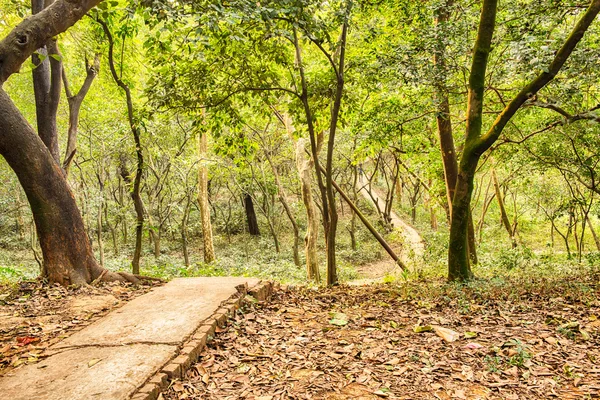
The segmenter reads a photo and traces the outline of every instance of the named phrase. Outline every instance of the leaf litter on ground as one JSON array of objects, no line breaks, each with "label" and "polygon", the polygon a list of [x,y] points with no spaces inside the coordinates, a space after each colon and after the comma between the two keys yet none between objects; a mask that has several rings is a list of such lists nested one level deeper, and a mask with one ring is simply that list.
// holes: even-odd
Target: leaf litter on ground
[{"label": "leaf litter on ground", "polygon": [[[248,303],[223,332],[219,332],[181,382],[177,379],[163,395],[167,399],[246,399],[250,400],[311,399],[571,399],[600,396],[600,303],[595,279],[585,283],[593,289],[581,292],[575,287],[541,282],[539,286],[516,286],[512,283],[498,289],[458,288],[439,282],[417,282],[398,285],[345,286],[319,290],[299,288],[281,290],[266,304]],[[549,315],[561,322],[553,325],[546,322]],[[590,335],[586,338],[577,332],[582,328]],[[439,327],[452,341],[439,334]],[[575,321],[579,323],[566,326],[562,325]],[[428,326],[432,329],[414,329]]]},{"label": "leaf litter on ground", "polygon": [[[139,286],[116,282],[66,288],[59,285],[49,285],[40,280],[21,282],[16,288],[0,288],[3,292],[0,302],[0,376],[26,364],[35,363],[45,358],[48,347],[63,339],[76,330],[80,329],[134,298],[147,292],[160,283],[154,282]],[[101,360],[90,360],[89,368]]]}]

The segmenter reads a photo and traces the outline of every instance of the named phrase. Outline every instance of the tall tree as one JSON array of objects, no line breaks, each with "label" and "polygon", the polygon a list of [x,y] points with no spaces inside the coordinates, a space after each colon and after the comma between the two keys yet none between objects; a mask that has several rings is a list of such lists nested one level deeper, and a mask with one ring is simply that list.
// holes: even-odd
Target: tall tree
[{"label": "tall tree", "polygon": [[198,169],[198,200],[200,212],[203,240],[203,246],[204,262],[209,263],[215,261],[215,253],[213,243],[213,237],[210,213],[208,182],[208,168],[207,164],[208,158],[208,152],[207,139],[208,133],[203,129],[198,132],[197,142],[198,156],[199,160]]},{"label": "tall tree", "polygon": [[498,0],[483,0],[477,36],[474,47],[471,70],[469,76],[466,136],[464,148],[459,162],[458,177],[452,204],[452,212],[448,258],[448,279],[461,281],[470,279],[472,275],[469,265],[467,240],[469,215],[475,175],[480,158],[497,140],[508,123],[525,102],[535,96],[537,92],[553,80],[600,11],[600,0],[593,0],[562,45],[557,51],[550,65],[522,88],[516,96],[505,106],[485,133],[482,131],[483,119],[483,110],[487,67],[496,21]]},{"label": "tall tree", "polygon": [[[111,280],[137,280],[134,276],[110,272],[100,267],[96,261],[75,199],[59,165],[57,160],[11,100],[4,90],[0,87],[0,152],[17,176],[27,196],[32,211],[38,237],[43,256],[43,273],[50,281],[65,285],[89,283],[96,279]],[[25,60],[54,37],[71,27],[99,2],[98,0],[57,0],[48,7],[31,17],[24,20],[7,35],[0,43],[0,83],[3,84],[10,76],[18,71]]]},{"label": "tall tree", "polygon": [[[137,161],[135,175],[131,187],[131,197],[133,201],[136,215],[136,236],[134,254],[132,260],[132,271],[135,275],[140,273],[140,263],[144,222],[144,207],[141,195],[141,182],[144,165],[144,160],[143,151],[141,143],[141,130],[139,118],[134,114],[133,101],[130,86],[124,82],[121,75],[117,71],[114,59],[114,41],[113,36],[106,21],[98,19],[108,40],[108,58],[111,74],[115,82],[125,93],[126,97],[127,113],[129,125],[134,141]],[[128,174],[124,174],[124,179],[127,179]]]}]

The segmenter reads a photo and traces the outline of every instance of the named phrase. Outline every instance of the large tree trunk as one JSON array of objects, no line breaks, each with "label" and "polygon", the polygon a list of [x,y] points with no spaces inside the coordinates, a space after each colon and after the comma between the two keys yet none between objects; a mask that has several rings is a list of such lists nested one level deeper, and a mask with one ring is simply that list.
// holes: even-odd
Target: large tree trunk
[{"label": "large tree trunk", "polygon": [[[54,156],[12,102],[6,93],[0,87],[0,153],[15,172],[26,194],[31,207],[44,259],[42,272],[50,281],[65,285],[90,283],[93,279],[138,281],[135,277],[108,272],[100,267],[95,260],[80,213],[68,184],[58,164],[56,154]],[[14,73],[18,72],[24,61],[38,49],[46,45],[50,39],[65,31],[82,17],[92,8],[100,2],[99,0],[57,0],[47,8],[31,17],[24,20],[0,42],[0,85]]]},{"label": "large tree trunk", "polygon": [[18,110],[4,91],[0,88],[0,153],[6,160],[17,176],[26,194],[30,204],[43,257],[43,268],[42,273],[49,281],[67,285],[88,283],[97,278],[126,280],[120,275],[108,272],[101,268],[96,261],[75,199],[59,165],[45,145]]},{"label": "large tree trunk", "polygon": [[468,219],[475,172],[480,158],[498,139],[507,124],[524,103],[550,82],[558,73],[600,11],[600,0],[593,0],[589,7],[581,17],[561,47],[556,52],[550,65],[528,83],[505,107],[498,115],[488,130],[482,135],[483,107],[487,66],[496,19],[497,0],[484,0],[482,8],[476,42],[473,51],[472,65],[469,77],[466,134],[465,144],[458,171],[458,177],[452,204],[452,215],[448,261],[449,280],[468,280],[471,276],[467,253]]},{"label": "large tree trunk", "polygon": [[215,254],[213,242],[212,226],[210,216],[210,208],[208,196],[208,170],[206,162],[207,152],[207,133],[202,131],[198,133],[198,144],[197,142],[199,161],[200,159],[198,170],[198,198],[203,236],[203,244],[204,262],[209,263],[215,261]]},{"label": "large tree trunk", "polygon": [[[444,43],[444,32],[445,26],[448,22],[450,13],[449,8],[453,5],[453,0],[446,0],[446,4],[443,5],[436,10],[435,23],[438,38],[436,42],[437,45],[434,51],[434,64],[436,71],[436,78],[434,81],[434,97],[437,107],[436,118],[443,164],[449,215],[451,218],[452,212],[452,200],[454,196],[458,173],[458,164],[455,146],[453,136],[452,124],[450,114],[450,105],[446,77],[446,49]],[[477,258],[474,226],[473,225],[472,216],[469,216],[468,243],[468,250],[470,255],[470,259],[475,265],[477,262]]]}]

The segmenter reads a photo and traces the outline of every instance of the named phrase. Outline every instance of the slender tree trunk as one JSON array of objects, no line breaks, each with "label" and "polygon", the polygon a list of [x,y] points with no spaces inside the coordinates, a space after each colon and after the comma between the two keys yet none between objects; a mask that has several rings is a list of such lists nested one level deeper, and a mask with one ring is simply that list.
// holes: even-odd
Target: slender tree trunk
[{"label": "slender tree trunk", "polygon": [[17,211],[17,215],[16,219],[18,228],[18,233],[21,240],[25,240],[25,232],[26,228],[21,207],[22,207],[21,190],[20,188],[16,188],[15,191],[16,197]]},{"label": "slender tree trunk", "polygon": [[113,251],[114,255],[119,255],[119,250],[117,234],[116,227],[116,223],[114,227],[112,224],[109,224],[109,228],[111,232],[111,235],[113,247]]},{"label": "slender tree trunk", "polygon": [[318,216],[312,195],[312,186],[311,171],[313,167],[313,161],[305,154],[306,143],[306,139],[299,139],[296,143],[296,163],[300,182],[302,199],[306,210],[307,220],[307,229],[304,240],[305,244],[305,251],[307,274],[307,278],[312,281],[320,282],[320,277],[318,257],[317,246],[319,226]]},{"label": "slender tree trunk", "polygon": [[256,214],[252,197],[250,194],[244,192],[243,197],[244,206],[247,219],[248,228],[248,232],[252,235],[258,236],[260,233]]},{"label": "slender tree trunk", "polygon": [[294,236],[293,251],[293,256],[294,262],[297,267],[301,265],[299,254],[299,247],[300,237],[298,225],[295,217],[287,201],[285,192],[279,178],[279,174],[275,165],[266,148],[264,153],[271,168],[273,174],[274,180],[278,190],[278,198],[283,207],[286,214],[291,223]]},{"label": "slender tree trunk", "polygon": [[[357,250],[356,231],[356,217],[357,217],[356,213],[352,209],[352,214],[350,224],[349,232],[351,243],[351,248],[354,252]],[[352,197],[352,201],[356,204],[358,203],[358,191],[357,193],[358,177],[359,172],[357,166],[354,166],[353,171]]]},{"label": "slender tree trunk", "polygon": [[113,37],[106,23],[102,20],[98,20],[104,31],[109,43],[108,60],[111,73],[116,84],[125,92],[128,115],[128,120],[134,140],[137,159],[136,171],[131,190],[131,196],[133,201],[136,214],[136,235],[135,248],[132,263],[132,270],[134,274],[140,274],[140,263],[144,222],[144,207],[140,192],[141,188],[141,180],[143,172],[144,161],[141,143],[141,133],[139,125],[135,120],[133,106],[133,102],[129,86],[123,82],[116,69],[113,56],[114,50],[114,42]]},{"label": "slender tree trunk", "polygon": [[317,136],[314,125],[314,118],[310,107],[309,100],[308,85],[305,74],[301,48],[296,28],[294,28],[293,33],[296,61],[300,77],[302,90],[301,99],[306,119],[312,159],[312,164],[315,169],[322,206],[322,219],[325,235],[325,240],[327,240],[327,233],[329,229],[329,219],[328,202],[325,183],[323,182],[323,178],[320,171],[321,165],[319,154],[322,142],[322,135]]},{"label": "slender tree trunk", "polygon": [[502,193],[500,188],[495,169],[492,168],[491,173],[495,191],[496,198],[499,206],[501,216],[501,220],[502,224],[506,230],[509,235],[510,241],[511,239],[512,248],[516,248],[517,246],[516,238],[514,237],[513,230],[508,217],[505,207]]},{"label": "slender tree trunk", "polygon": [[154,230],[154,228],[150,228],[149,231],[150,236],[152,244],[153,244],[153,251],[155,259],[160,257],[161,249],[161,237],[160,228],[157,228],[157,230]]},{"label": "slender tree trunk", "polygon": [[490,205],[495,195],[488,196],[490,188],[492,184],[492,180],[490,179],[487,186],[484,200],[480,219],[477,225],[478,234],[479,242],[480,244],[482,241],[483,231],[483,227],[485,222],[485,218]]},{"label": "slender tree trunk", "polygon": [[104,249],[104,245],[102,235],[103,218],[102,217],[104,205],[103,199],[99,203],[97,218],[97,234],[98,248],[100,265],[104,268],[105,262]]},{"label": "slender tree trunk", "polygon": [[587,226],[589,227],[590,231],[592,234],[597,250],[600,251],[600,239],[597,234],[593,226],[588,214],[586,217],[587,219]]},{"label": "slender tree trunk", "polygon": [[187,242],[188,244],[187,233],[187,224],[189,216],[191,201],[191,196],[187,195],[186,198],[186,204],[183,211],[183,215],[181,225],[181,229],[182,249],[184,257],[184,262],[186,267],[190,267],[190,263]]},{"label": "slender tree trunk", "polygon": [[77,94],[73,95],[69,85],[65,70],[62,68],[62,76],[64,85],[69,107],[69,122],[67,146],[63,163],[63,169],[67,175],[75,155],[77,146],[77,139],[79,119],[79,115],[82,104],[93,82],[99,71],[100,65],[100,54],[96,54],[93,64],[88,64],[86,58],[86,70],[87,74],[84,82]]},{"label": "slender tree trunk", "polygon": [[[452,201],[454,196],[458,173],[458,164],[456,151],[454,143],[447,84],[446,49],[444,44],[445,29],[449,19],[450,13],[449,9],[453,4],[453,0],[445,0],[445,4],[443,4],[436,10],[435,21],[437,40],[437,45],[434,51],[434,64],[436,71],[436,78],[434,84],[434,98],[437,105],[436,121],[438,128],[438,133],[443,164],[446,188],[448,207],[448,215],[451,219],[452,211]],[[472,216],[469,216],[468,239],[468,249],[470,257],[470,261],[477,265],[477,257],[475,235]]]},{"label": "slender tree trunk", "polygon": [[279,241],[275,227],[271,219],[267,214],[267,217],[268,227],[274,242],[275,248],[276,253],[280,254],[280,246]]},{"label": "slender tree trunk", "polygon": [[215,259],[215,254],[213,240],[212,225],[210,215],[210,211],[208,185],[208,178],[207,155],[208,151],[207,140],[207,133],[202,130],[198,135],[197,144],[199,160],[200,160],[198,170],[198,200],[200,211],[201,222],[203,237],[203,245],[204,263],[212,263]]}]

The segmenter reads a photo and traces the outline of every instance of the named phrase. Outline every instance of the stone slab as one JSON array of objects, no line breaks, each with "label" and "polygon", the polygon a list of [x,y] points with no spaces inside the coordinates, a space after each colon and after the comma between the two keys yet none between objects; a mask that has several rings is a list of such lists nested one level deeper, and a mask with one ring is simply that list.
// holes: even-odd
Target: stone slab
[{"label": "stone slab", "polygon": [[222,302],[227,300],[236,293],[236,286],[246,283],[250,286],[256,285],[260,280],[249,278],[219,277],[203,277],[199,278],[177,278],[167,284],[133,300],[82,330],[72,335],[54,347],[60,348],[90,345],[119,345],[131,343],[178,343],[193,333],[196,328],[216,311]]},{"label": "stone slab", "polygon": [[216,325],[216,320],[206,321],[237,293],[236,286],[246,284],[251,288],[259,284],[260,280],[249,278],[214,277],[176,279],[128,303],[48,349],[50,356],[41,362],[24,366],[14,371],[9,375],[0,378],[0,399],[21,400],[73,400],[92,399],[121,400],[130,399],[132,395],[159,371],[173,364],[185,341],[189,339],[195,331],[205,323],[212,327]]},{"label": "stone slab", "polygon": [[107,347],[90,347],[69,349],[54,355],[39,363],[28,365],[14,372],[14,376],[0,377],[0,397],[4,399],[19,400],[98,400],[102,399],[119,400],[129,399],[140,386],[157,370],[167,363],[177,350],[176,346],[166,345],[136,344],[134,345]]}]

